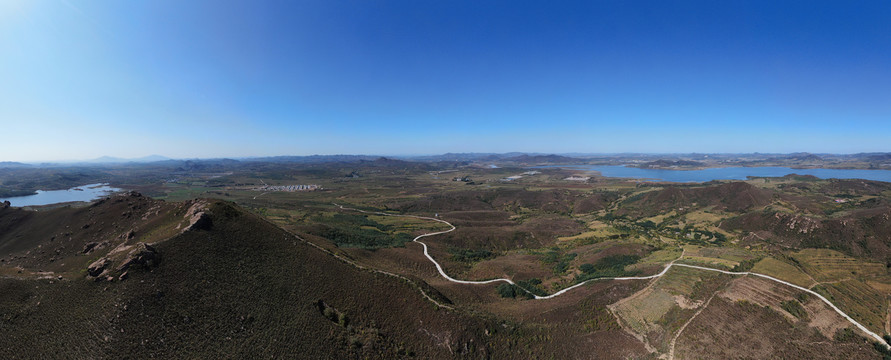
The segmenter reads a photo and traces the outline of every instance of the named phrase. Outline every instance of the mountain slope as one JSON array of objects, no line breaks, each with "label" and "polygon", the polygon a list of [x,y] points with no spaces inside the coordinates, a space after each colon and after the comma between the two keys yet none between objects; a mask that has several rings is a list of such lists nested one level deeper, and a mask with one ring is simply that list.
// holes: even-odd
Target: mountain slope
[{"label": "mountain slope", "polygon": [[[130,265],[123,280],[119,280],[122,262],[108,246],[89,256],[72,256],[51,262],[18,254],[13,261],[23,273],[12,272],[5,263],[0,290],[0,358],[26,357],[113,358],[124,357],[229,358],[283,357],[312,358],[395,358],[413,356],[424,358],[448,358],[459,355],[485,358],[500,350],[486,345],[497,339],[497,328],[488,321],[436,307],[412,284],[401,279],[353,267],[228,202],[208,202],[200,209],[207,222],[149,246],[157,255],[152,261]],[[59,268],[49,278],[36,271],[59,261],[86,264],[75,259],[111,258],[110,273],[93,277],[81,270]],[[54,214],[63,229],[81,221],[76,215],[84,209],[67,209]],[[170,206],[167,215],[194,218],[185,205],[146,200],[156,205]],[[93,212],[118,204],[114,198],[93,208]],[[4,233],[16,230],[8,224]],[[26,225],[36,220],[16,222]]]},{"label": "mountain slope", "polygon": [[619,214],[637,216],[651,216],[671,210],[684,209],[688,210],[693,207],[703,207],[712,206],[716,209],[734,212],[749,210],[770,204],[774,196],[771,191],[759,188],[744,182],[731,182],[717,185],[711,185],[691,187],[669,186],[663,189],[644,193],[626,200],[618,211]]}]

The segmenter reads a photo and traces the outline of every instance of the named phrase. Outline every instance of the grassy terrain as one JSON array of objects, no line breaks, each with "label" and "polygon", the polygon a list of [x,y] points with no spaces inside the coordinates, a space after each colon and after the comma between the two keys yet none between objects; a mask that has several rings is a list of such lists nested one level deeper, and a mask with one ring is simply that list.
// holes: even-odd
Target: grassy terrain
[{"label": "grassy terrain", "polygon": [[804,287],[812,287],[816,282],[806,274],[793,265],[773,258],[765,258],[755,264],[751,271],[771,276]]},{"label": "grassy terrain", "polygon": [[843,280],[863,276],[871,276],[888,274],[885,264],[867,262],[845,255],[837,251],[826,249],[802,249],[802,250],[791,254],[791,257],[801,264],[802,268],[816,280],[822,282],[827,282]]},{"label": "grassy terrain", "polygon": [[873,331],[880,334],[884,332],[888,304],[887,299],[887,294],[882,294],[872,287],[858,280],[846,280],[841,282],[822,284],[814,287],[814,290],[825,296],[831,301],[845,311],[856,320]]},{"label": "grassy terrain", "polygon": [[671,310],[677,307],[674,297],[666,291],[657,290],[647,294],[628,301],[615,308],[615,312],[622,320],[626,324],[635,332],[641,334],[646,334],[652,331],[664,331],[658,323],[658,320],[664,316]]},{"label": "grassy terrain", "polygon": [[672,337],[695,311],[702,306],[715,289],[723,284],[724,279],[713,273],[708,273],[687,268],[673,267],[666,275],[653,282],[651,286],[613,306],[614,312],[629,329],[645,339],[652,346],[661,350],[666,350]]},{"label": "grassy terrain", "polygon": [[639,260],[636,264],[632,265],[626,269],[632,270],[647,265],[661,265],[675,260],[679,258],[682,252],[680,249],[674,248],[667,248],[652,252],[647,256]]},{"label": "grassy terrain", "polygon": [[340,247],[354,247],[372,249],[387,247],[400,247],[413,239],[412,235],[393,226],[379,223],[365,215],[343,214],[335,214],[328,216],[315,218],[314,221],[320,224],[307,231],[310,233],[330,240]]}]

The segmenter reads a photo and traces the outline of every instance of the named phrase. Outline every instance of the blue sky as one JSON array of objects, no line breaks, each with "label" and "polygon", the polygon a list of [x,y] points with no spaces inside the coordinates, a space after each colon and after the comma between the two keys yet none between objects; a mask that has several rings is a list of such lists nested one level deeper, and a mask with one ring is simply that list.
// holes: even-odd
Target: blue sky
[{"label": "blue sky", "polygon": [[891,2],[881,1],[453,1],[144,1],[0,0],[0,161],[35,161],[96,158],[103,155],[134,157],[157,154],[173,157],[219,157],[327,154],[429,154],[449,152],[839,152],[891,151]]}]

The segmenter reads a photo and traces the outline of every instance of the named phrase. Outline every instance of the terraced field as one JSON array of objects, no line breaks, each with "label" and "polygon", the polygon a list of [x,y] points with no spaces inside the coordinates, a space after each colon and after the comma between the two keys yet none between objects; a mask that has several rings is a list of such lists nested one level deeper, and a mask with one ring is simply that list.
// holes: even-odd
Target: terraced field
[{"label": "terraced field", "polygon": [[703,280],[712,279],[718,275],[688,268],[678,267],[673,267],[662,277],[657,279],[648,287],[632,296],[611,305],[611,309],[626,327],[635,333],[637,337],[651,346],[662,351],[666,351],[673,336],[687,319],[699,308],[703,305],[708,292],[703,290]]},{"label": "terraced field", "polygon": [[674,297],[666,291],[657,288],[648,290],[635,297],[631,298],[627,301],[621,302],[613,308],[614,312],[620,317],[625,324],[638,334],[647,334],[651,332],[664,332],[662,326],[658,324],[659,320],[672,309],[678,307]]},{"label": "terraced field", "polygon": [[757,256],[751,252],[744,249],[729,247],[705,247],[693,245],[685,245],[684,247],[686,255],[708,258],[712,258],[721,259],[736,263],[746,260],[752,259]]},{"label": "terraced field", "polygon": [[699,271],[695,269],[679,267],[673,267],[664,279],[661,279],[658,285],[660,288],[665,290],[674,295],[679,295],[691,297],[697,284],[704,279],[715,276],[716,274]]},{"label": "terraced field", "polygon": [[801,264],[802,268],[816,280],[820,282],[827,282],[838,281],[853,278],[860,276],[872,276],[883,275],[887,273],[886,266],[883,264],[863,261],[846,255],[834,250],[824,249],[804,249],[790,255]]},{"label": "terraced field", "polygon": [[757,277],[748,276],[738,278],[732,281],[729,286],[721,292],[721,296],[733,301],[748,301],[763,306],[768,306],[777,311],[781,312],[789,318],[794,320],[794,316],[783,309],[782,304],[785,301],[793,300],[800,291],[790,287],[779,285],[769,280]]},{"label": "terraced field", "polygon": [[887,296],[878,291],[874,288],[863,282],[858,280],[846,280],[840,282],[823,284],[815,287],[815,291],[821,293],[856,320],[871,330],[878,333],[884,333],[886,315],[888,308],[888,303]]},{"label": "terraced field", "polygon": [[809,288],[817,283],[805,273],[800,270],[793,265],[773,258],[765,258],[755,264],[751,271],[767,275],[801,286]]},{"label": "terraced field", "polygon": [[658,250],[651,253],[634,264],[628,266],[625,270],[634,271],[657,265],[662,266],[667,263],[679,258],[682,252],[677,248],[673,247],[669,248]]}]

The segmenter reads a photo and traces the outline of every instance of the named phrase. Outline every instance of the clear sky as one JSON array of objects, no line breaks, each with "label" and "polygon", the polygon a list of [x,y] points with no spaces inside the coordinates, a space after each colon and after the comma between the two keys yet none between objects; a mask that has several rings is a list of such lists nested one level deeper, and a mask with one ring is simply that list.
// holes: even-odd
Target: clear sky
[{"label": "clear sky", "polygon": [[308,1],[150,0],[140,1],[0,0],[0,161],[34,161],[95,158],[103,155],[131,157],[159,154],[171,157],[200,157],[331,154],[429,154],[449,152],[839,152],[891,151],[891,1],[757,1],[753,0],[657,1],[423,1]]}]

